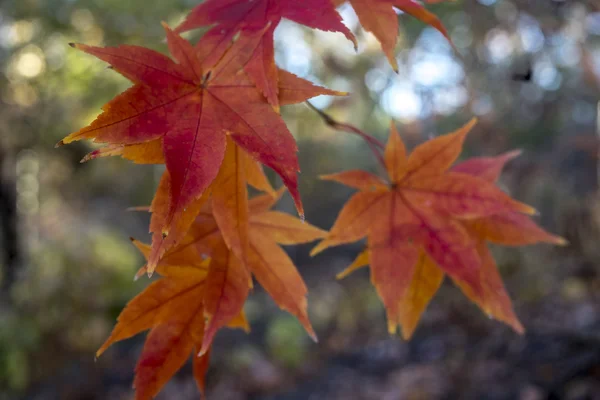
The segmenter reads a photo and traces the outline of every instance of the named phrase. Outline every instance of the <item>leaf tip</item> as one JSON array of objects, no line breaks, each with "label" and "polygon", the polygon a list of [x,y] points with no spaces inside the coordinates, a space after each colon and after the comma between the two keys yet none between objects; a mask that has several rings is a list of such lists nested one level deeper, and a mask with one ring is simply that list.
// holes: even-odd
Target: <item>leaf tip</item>
[{"label": "leaf tip", "polygon": [[395,335],[397,331],[397,322],[394,320],[388,318],[388,331],[389,335]]},{"label": "leaf tip", "polygon": [[110,345],[110,337],[106,342],[102,344],[102,345],[96,352],[94,356],[94,360],[96,361],[104,352]]},{"label": "leaf tip", "polygon": [[141,269],[140,274],[141,276],[145,271],[149,279],[152,277],[158,263],[158,260],[152,258],[152,255],[150,255],[145,270]]},{"label": "leaf tip", "polygon": [[517,201],[515,201],[514,204],[515,206],[514,210],[526,215],[533,216],[539,216],[540,214],[538,210],[531,206],[527,204]]},{"label": "leaf tip", "polygon": [[414,327],[409,327],[405,328],[403,325],[401,328],[401,336],[403,340],[408,341],[410,340],[414,331]]},{"label": "leaf tip", "polygon": [[570,244],[568,240],[560,236],[553,236],[553,238],[552,243],[559,246],[567,246]]},{"label": "leaf tip", "polygon": [[516,158],[522,155],[523,151],[523,149],[516,149],[505,153],[504,157],[508,160],[506,161],[508,161]]},{"label": "leaf tip", "polygon": [[314,343],[318,343],[319,342],[318,338],[309,321],[307,316],[304,316],[300,321],[301,323],[304,327],[307,333]]},{"label": "leaf tip", "polygon": [[61,147],[61,146],[65,145],[65,144],[64,140],[60,140],[59,142],[55,144],[55,148]]},{"label": "leaf tip", "polygon": [[533,216],[539,216],[540,214],[540,212],[536,209],[535,208],[530,206],[526,206],[525,208],[524,206],[524,213]]},{"label": "leaf tip", "polygon": [[345,270],[341,272],[337,274],[336,275],[336,280],[341,280],[348,276],[348,274]]},{"label": "leaf tip", "polygon": [[478,122],[478,118],[477,117],[473,117],[465,124],[464,128],[466,131],[467,134]]},{"label": "leaf tip", "polygon": [[313,257],[320,253],[328,247],[325,239],[316,245],[309,253],[311,257]]},{"label": "leaf tip", "polygon": [[331,95],[338,96],[349,96],[350,94],[350,92],[342,91],[332,91]]},{"label": "leaf tip", "polygon": [[[211,336],[208,331],[207,333],[206,331],[203,339],[201,348],[197,355],[197,357],[201,357],[203,356],[207,353],[210,348],[211,342],[215,332],[213,332]],[[211,337],[206,337],[208,333]]]},{"label": "leaf tip", "polygon": [[306,220],[305,213],[303,208],[300,208],[296,211],[298,211],[298,218],[304,223]]},{"label": "leaf tip", "polygon": [[134,276],[133,281],[135,282],[139,280],[144,274],[146,271],[146,266],[143,266],[138,270]]}]

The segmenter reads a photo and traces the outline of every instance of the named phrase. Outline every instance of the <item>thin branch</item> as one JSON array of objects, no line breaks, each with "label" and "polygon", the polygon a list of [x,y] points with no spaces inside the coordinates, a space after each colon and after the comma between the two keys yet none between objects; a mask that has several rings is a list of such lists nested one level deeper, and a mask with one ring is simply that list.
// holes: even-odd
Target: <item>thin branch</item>
[{"label": "thin branch", "polygon": [[340,122],[334,119],[329,115],[316,107],[308,101],[305,103],[320,116],[327,125],[335,129],[355,134],[361,137],[367,144],[382,166],[385,168],[385,164],[382,152],[386,146],[381,141],[365,132],[357,128],[352,125]]}]

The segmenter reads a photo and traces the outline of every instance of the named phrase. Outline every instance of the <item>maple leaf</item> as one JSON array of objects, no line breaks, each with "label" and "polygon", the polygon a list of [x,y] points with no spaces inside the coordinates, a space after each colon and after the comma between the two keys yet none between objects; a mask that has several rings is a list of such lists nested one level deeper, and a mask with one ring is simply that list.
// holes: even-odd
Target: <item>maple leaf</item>
[{"label": "maple leaf", "polygon": [[[281,307],[296,316],[312,338],[317,339],[307,316],[306,287],[292,262],[279,244],[289,245],[309,242],[325,237],[326,232],[287,214],[269,210],[283,193],[280,189],[275,196],[268,194],[257,196],[246,202],[237,202],[247,209],[247,218],[238,218],[224,217],[229,221],[223,225],[214,209],[226,203],[220,200],[216,203],[214,197],[202,206],[201,210],[189,228],[185,237],[174,247],[164,254],[169,255],[181,248],[194,248],[199,253],[215,261],[209,265],[206,291],[204,301],[206,314],[209,321],[206,328],[201,352],[206,351],[218,329],[227,324],[231,324],[231,319],[240,312],[251,285],[250,272]],[[232,174],[228,172],[223,174],[224,180],[243,182],[239,177],[243,174],[237,166],[241,163],[231,160],[231,167],[226,169],[238,171]],[[242,219],[247,219],[247,227],[241,229],[231,224]],[[153,245],[148,264],[137,273],[139,277],[151,267],[150,258],[154,251]],[[233,143],[228,152],[231,156],[240,155],[240,151]],[[224,207],[225,214],[239,209],[239,205]],[[224,237],[230,235],[229,243]],[[240,246],[241,242],[246,242],[244,246]],[[230,197],[238,197],[234,193]],[[162,259],[157,265],[162,265]]]},{"label": "maple leaf", "polygon": [[[311,326],[307,313],[307,303],[306,299],[307,289],[295,266],[286,253],[279,245],[286,245],[306,243],[325,237],[326,232],[290,215],[276,211],[269,210],[283,192],[279,191],[277,198],[267,194],[254,197],[248,201],[249,213],[247,260],[247,267],[261,285],[280,307],[295,316],[301,323],[312,338],[316,340],[316,336]],[[219,245],[221,234],[217,223],[210,209],[204,209],[190,229],[188,235],[181,245],[194,244],[202,255],[212,256]]]},{"label": "maple leaf", "polygon": [[[179,370],[189,357],[190,353],[197,354],[202,347],[202,342],[205,332],[205,320],[204,299],[210,265],[215,264],[214,260],[202,259],[193,246],[183,246],[168,252],[157,267],[157,271],[162,277],[149,285],[143,292],[131,300],[119,316],[118,321],[110,336],[97,352],[98,357],[113,343],[126,339],[146,330],[150,330],[136,368],[134,383],[137,400],[153,398],[170,378]],[[194,357],[194,375],[200,390],[204,391],[204,374],[208,366],[209,353],[205,352],[201,357]],[[244,325],[245,317],[241,311],[236,319],[231,320],[230,327],[248,327]],[[150,254],[150,247],[134,240],[134,243],[146,257]]]},{"label": "maple leaf", "polygon": [[492,184],[483,179],[459,172],[447,171],[459,155],[466,135],[475,124],[474,119],[457,131],[426,142],[418,147],[407,158],[405,148],[393,124],[384,157],[388,177],[387,181],[365,171],[349,171],[322,177],[359,189],[358,193],[352,196],[343,208],[327,237],[311,252],[312,256],[329,247],[356,241],[368,236],[369,260],[371,267],[371,279],[386,307],[390,332],[395,332],[399,319],[399,301],[405,294],[414,275],[420,252],[423,252],[450,276],[462,282],[477,296],[482,297],[485,290],[480,278],[482,262],[476,243],[463,225],[462,220],[470,220],[507,212],[535,213],[531,207],[512,199]]},{"label": "maple leaf", "polygon": [[[481,261],[479,277],[483,291],[478,294],[466,283],[459,278],[453,277],[454,281],[471,301],[475,303],[488,315],[510,325],[516,331],[521,333],[525,330],[514,313],[510,299],[505,289],[493,258],[486,244],[486,240],[507,245],[524,245],[542,242],[562,245],[566,243],[562,238],[548,233],[539,227],[526,215],[510,211],[472,220],[461,220],[473,240]],[[421,250],[410,283],[403,295],[399,297],[397,321],[401,326],[403,338],[410,339],[422,314],[442,283],[445,273],[425,252]],[[474,175],[492,183],[496,182],[506,162],[519,155],[521,151],[513,151],[496,157],[488,157],[472,158],[453,167],[451,171]],[[362,267],[370,264],[371,250],[366,248],[347,269],[338,274],[338,280]]]},{"label": "maple leaf", "polygon": [[[249,328],[242,309],[252,283],[249,273],[253,274],[278,305],[297,317],[312,338],[317,340],[307,316],[306,286],[288,256],[278,244],[306,243],[324,237],[325,232],[287,214],[269,210],[282,194],[280,189],[275,197],[270,194],[255,197],[247,202],[249,213],[248,240],[248,270],[244,267],[233,251],[227,247],[209,202],[205,204],[184,240],[166,252],[159,262],[156,271],[164,277],[153,283],[141,294],[132,300],[122,312],[112,334],[98,352],[98,356],[114,342],[128,338],[144,330],[151,329],[136,369],[136,399],[152,398],[183,364],[192,350],[198,352],[200,357],[194,358],[194,374],[199,388],[203,390],[211,343],[217,331],[225,326]],[[152,252],[151,247],[135,242],[147,259]],[[147,266],[140,268],[137,276],[145,274]]]},{"label": "maple leaf", "polygon": [[[237,257],[234,251],[228,248],[212,209],[211,202],[205,203],[185,238],[165,253],[155,269],[161,277],[130,302],[121,313],[111,335],[96,353],[98,357],[112,344],[146,330],[150,330],[136,369],[134,384],[137,399],[149,399],[155,396],[165,384],[185,362],[192,351],[199,355],[193,362],[195,380],[200,390],[204,391],[204,376],[207,369],[211,343],[217,331],[223,327],[250,329],[242,309],[252,284],[250,273],[254,275],[279,306],[297,317],[312,338],[317,339],[307,316],[306,287],[292,262],[279,244],[305,243],[324,237],[327,233],[287,214],[269,210],[284,192],[280,189],[275,196],[268,194],[257,196],[246,202],[248,210],[248,262],[247,269]],[[152,247],[133,241],[148,260],[153,251]],[[240,150],[234,144],[228,152],[234,155]],[[147,265],[138,270],[138,277],[146,273]]]},{"label": "maple leaf", "polygon": [[[450,43],[454,47],[447,31],[438,18],[417,2],[412,0],[348,0],[354,9],[363,28],[374,35],[381,44],[382,49],[386,56],[394,71],[398,72],[398,65],[395,57],[394,50],[396,46],[399,27],[398,24],[398,17],[394,9],[395,8],[414,17],[438,30]],[[336,7],[347,1],[345,0],[332,0]]]},{"label": "maple leaf", "polygon": [[[203,26],[216,25],[202,36],[201,42],[209,43],[211,57],[220,57],[226,47],[226,43],[232,40],[235,35],[239,34],[237,40],[253,53],[245,67],[245,71],[265,96],[270,104],[278,110],[279,106],[278,91],[278,76],[274,58],[274,31],[283,17],[309,27],[326,31],[341,32],[356,45],[355,37],[342,22],[341,18],[329,0],[208,0],[197,6],[192,10],[181,25],[176,28],[177,33]],[[255,32],[264,31],[259,41],[254,40]]]},{"label": "maple leaf", "polygon": [[[171,223],[177,220],[190,204],[200,197],[217,175],[224,156],[227,135],[256,159],[276,171],[290,191],[300,214],[302,207],[297,187],[298,162],[296,154],[297,146],[281,117],[275,112],[245,74],[240,72],[248,58],[243,47],[237,41],[214,66],[207,67],[197,56],[197,49],[165,26],[169,48],[177,63],[157,52],[136,46],[126,46],[102,48],[77,44],[73,46],[106,61],[117,71],[134,82],[133,86],[103,107],[103,113],[87,127],[66,137],[59,145],[86,138],[102,143],[127,146],[161,139],[164,158],[170,178],[171,199],[163,233],[168,233]],[[340,93],[317,87],[289,73],[278,71],[283,82],[284,90],[292,101],[301,101],[319,94],[340,95]]]}]

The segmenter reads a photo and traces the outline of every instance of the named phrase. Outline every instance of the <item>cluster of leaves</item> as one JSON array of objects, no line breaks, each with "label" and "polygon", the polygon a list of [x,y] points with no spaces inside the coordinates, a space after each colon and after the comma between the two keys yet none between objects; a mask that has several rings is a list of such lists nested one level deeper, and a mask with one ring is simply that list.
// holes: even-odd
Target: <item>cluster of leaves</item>
[{"label": "cluster of leaves", "polygon": [[[136,276],[157,272],[160,276],[126,306],[98,356],[113,343],[150,329],[135,372],[136,399],[151,399],[193,353],[194,375],[202,391],[212,342],[219,329],[226,327],[250,329],[242,309],[255,277],[280,307],[295,315],[311,337],[317,340],[307,315],[306,286],[280,244],[289,245],[324,239],[312,253],[368,236],[368,246],[347,272],[370,263],[372,280],[387,309],[390,333],[401,323],[404,336],[409,337],[425,307],[447,273],[474,302],[491,315],[521,331],[522,327],[516,318],[485,242],[520,245],[543,241],[562,244],[562,240],[541,230],[526,216],[534,210],[510,198],[493,185],[502,167],[515,153],[488,159],[473,159],[448,170],[461,151],[463,141],[473,122],[456,132],[425,143],[408,156],[394,126],[387,147],[375,150],[389,176],[381,178],[363,171],[350,171],[324,177],[361,190],[349,200],[330,233],[304,222],[297,178],[299,169],[296,143],[279,114],[281,106],[303,102],[317,95],[346,95],[315,85],[275,66],[273,32],[283,17],[313,28],[341,33],[357,45],[335,8],[342,0],[208,0],[196,7],[175,31],[165,25],[167,43],[173,59],[138,45],[100,48],[75,43],[71,45],[108,63],[114,70],[131,80],[134,85],[105,105],[102,114],[88,126],[67,136],[59,145],[87,138],[106,145],[88,154],[84,160],[116,155],[141,164],[166,164],[166,168],[150,207],[152,242],[149,246],[133,240],[148,261]],[[413,0],[350,0],[364,29],[375,34],[392,66],[397,69],[394,53],[398,20],[395,8],[415,17],[448,35],[438,19]],[[276,171],[293,198],[301,219],[270,210],[285,189],[274,190],[262,171],[263,164]],[[195,45],[180,37],[180,32],[208,25],[212,26]],[[263,193],[248,199],[248,185]]]}]

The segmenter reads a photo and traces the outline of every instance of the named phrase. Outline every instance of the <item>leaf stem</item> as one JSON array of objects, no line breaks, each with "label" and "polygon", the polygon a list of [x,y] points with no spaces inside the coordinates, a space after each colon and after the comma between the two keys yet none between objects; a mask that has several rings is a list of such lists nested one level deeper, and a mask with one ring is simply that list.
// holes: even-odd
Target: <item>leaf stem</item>
[{"label": "leaf stem", "polygon": [[386,146],[376,138],[350,124],[343,123],[336,120],[326,113],[312,104],[308,101],[305,103],[320,116],[327,125],[335,129],[355,134],[361,137],[367,144],[381,165],[385,168],[385,163],[382,152]]}]

